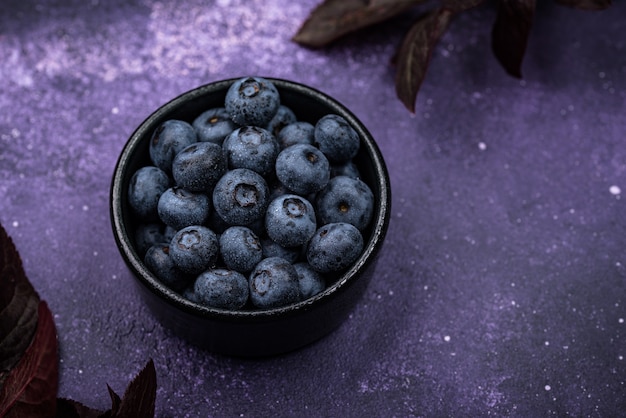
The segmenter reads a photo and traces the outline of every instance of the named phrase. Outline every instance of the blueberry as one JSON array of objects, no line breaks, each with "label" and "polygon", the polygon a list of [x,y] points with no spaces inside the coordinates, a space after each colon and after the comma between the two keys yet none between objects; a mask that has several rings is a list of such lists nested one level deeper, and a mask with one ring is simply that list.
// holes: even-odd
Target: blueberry
[{"label": "blueberry", "polygon": [[223,147],[227,160],[230,169],[241,168],[246,168],[254,171],[264,176],[273,171],[277,155],[279,151],[279,147],[278,143],[272,134],[265,129],[253,126],[245,126],[237,129],[227,136],[223,143]]},{"label": "blueberry", "polygon": [[273,181],[269,184],[270,194],[270,198],[269,200],[271,201],[280,196],[286,194],[293,194],[294,192],[290,190],[284,185],[279,181]]},{"label": "blueberry", "polygon": [[171,165],[173,160],[177,153],[187,146],[197,141],[197,135],[192,125],[187,122],[175,119],[167,120],[157,127],[153,133],[149,146],[149,154],[153,164],[168,173],[171,173]]},{"label": "blueberry", "polygon": [[244,77],[234,82],[228,89],[225,99],[225,107],[234,122],[241,126],[247,126],[247,125],[264,127],[270,122],[277,112],[280,105],[280,98],[279,93],[273,83],[261,77]]},{"label": "blueberry", "polygon": [[170,255],[170,248],[169,243],[160,243],[152,246],[148,249],[144,257],[144,262],[146,266],[160,281],[171,289],[178,292],[183,290],[191,281],[193,276],[188,275],[176,267]]},{"label": "blueberry", "polygon": [[325,289],[326,285],[324,276],[317,272],[306,262],[295,263],[294,266],[298,274],[299,287],[302,299],[307,299],[319,293]]},{"label": "blueberry", "polygon": [[275,166],[277,179],[289,189],[298,194],[305,195],[313,193],[323,189],[329,181],[330,175],[330,167],[329,162],[322,152],[313,146],[306,144],[296,144],[282,150],[277,157]]},{"label": "blueberry", "polygon": [[211,307],[230,310],[236,310],[242,308],[248,300],[249,292],[249,287],[247,279],[241,273],[227,269],[217,268],[202,272],[196,279],[194,285],[194,293],[199,303],[204,304]]},{"label": "blueberry", "polygon": [[250,223],[245,225],[248,228],[256,235],[259,237],[264,236],[266,236],[266,233],[264,223],[264,218],[262,215],[262,217]]},{"label": "blueberry", "polygon": [[286,126],[297,121],[297,118],[295,114],[288,106],[280,105],[275,115],[267,125],[265,129],[269,131],[272,135],[277,136],[280,131]]},{"label": "blueberry", "polygon": [[163,235],[165,242],[170,242],[173,237],[177,231],[177,230],[172,227],[166,224],[163,233]]},{"label": "blueberry", "polygon": [[349,161],[342,163],[335,164],[331,164],[330,170],[331,172],[331,178],[342,175],[347,176],[353,178],[360,178],[360,172],[357,166],[353,160],[349,160]]},{"label": "blueberry", "polygon": [[298,144],[307,144],[312,145],[314,141],[314,131],[315,127],[311,123],[304,121],[297,121],[284,126],[276,135],[277,140],[282,150],[283,149],[291,145]]},{"label": "blueberry", "polygon": [[356,227],[348,223],[330,223],[319,228],[313,237],[309,242],[307,250],[307,261],[315,271],[323,274],[342,271],[356,261],[363,249],[364,244],[362,235]]},{"label": "blueberry", "polygon": [[258,308],[272,308],[284,306],[300,301],[300,296],[298,280],[298,274],[294,266],[287,261],[279,257],[266,258],[256,265],[249,277],[249,287],[250,299],[253,305]]},{"label": "blueberry", "polygon": [[159,243],[169,242],[164,235],[164,226],[160,223],[143,223],[138,225],[135,231],[135,241],[138,254],[143,257],[148,249],[152,246]]},{"label": "blueberry", "polygon": [[341,162],[345,162],[355,157],[358,152],[360,145],[360,139],[358,134],[343,117],[333,114],[328,114],[319,119],[315,125],[314,140],[314,144],[325,154],[329,161],[334,163]]},{"label": "blueberry", "polygon": [[208,220],[210,212],[210,200],[207,195],[200,193],[194,193],[178,187],[172,187],[164,192],[161,196],[158,203],[158,213],[161,220],[166,224],[177,230],[181,229],[187,226],[204,224]]},{"label": "blueberry", "polygon": [[293,264],[299,261],[302,255],[303,247],[284,247],[280,245],[268,237],[264,237],[266,238],[261,238],[261,242],[263,254],[264,258],[276,257],[280,257]]},{"label": "blueberry", "polygon": [[221,146],[217,144],[209,142],[197,142],[186,147],[179,152],[174,159],[172,165],[172,175],[176,184],[186,190],[193,192],[210,192],[218,180],[227,171],[227,162]]},{"label": "blueberry", "polygon": [[186,287],[181,293],[181,295],[190,301],[196,303],[201,303],[200,300],[195,292],[194,288],[195,280],[191,285]]},{"label": "blueberry", "polygon": [[179,230],[172,239],[169,250],[170,255],[175,266],[183,272],[196,275],[214,266],[218,256],[219,250],[219,244],[218,239],[215,233],[207,227],[196,225],[192,225]]},{"label": "blueberry", "polygon": [[209,215],[209,219],[207,221],[204,225],[208,227],[212,230],[217,234],[221,234],[232,225],[223,220],[216,210],[212,210]]},{"label": "blueberry", "polygon": [[224,231],[219,238],[219,246],[222,259],[227,268],[243,273],[251,271],[254,267],[263,257],[262,246],[259,238],[251,229],[241,226],[232,226]]},{"label": "blueberry", "polygon": [[160,169],[154,166],[147,166],[138,169],[131,178],[128,191],[128,201],[131,208],[137,217],[146,222],[158,219],[157,205],[161,194],[171,186],[171,180],[167,173]]},{"label": "blueberry", "polygon": [[263,217],[268,204],[269,189],[267,184],[263,177],[254,171],[247,169],[235,169],[226,172],[217,183],[213,192],[213,204],[220,217],[230,225],[247,225]]},{"label": "blueberry", "polygon": [[357,227],[360,231],[364,230],[372,219],[374,208],[374,197],[372,191],[362,180],[353,178],[346,176],[338,176],[332,178],[323,190],[319,192],[316,198],[316,206],[320,223],[323,224],[337,222],[347,222]]},{"label": "blueberry", "polygon": [[215,143],[221,145],[225,137],[238,127],[232,120],[227,110],[223,107],[219,107],[206,110],[193,120],[192,125],[197,133],[198,141]]},{"label": "blueberry", "polygon": [[283,247],[294,247],[303,245],[312,237],[317,228],[314,208],[308,200],[300,196],[293,194],[286,194],[276,198],[269,204],[265,219],[265,228],[269,237]]}]

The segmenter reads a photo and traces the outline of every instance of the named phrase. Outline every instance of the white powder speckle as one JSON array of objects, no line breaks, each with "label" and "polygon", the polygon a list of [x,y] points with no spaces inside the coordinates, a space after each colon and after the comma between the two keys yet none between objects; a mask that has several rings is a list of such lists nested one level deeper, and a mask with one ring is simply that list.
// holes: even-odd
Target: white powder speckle
[{"label": "white powder speckle", "polygon": [[611,185],[609,189],[610,193],[614,195],[618,195],[621,193],[621,189],[620,187],[616,185]]},{"label": "white powder speckle", "polygon": [[619,318],[618,321],[621,325],[622,324],[624,323],[624,318]]},{"label": "white powder speckle", "polygon": [[89,210],[89,206],[87,205],[83,205],[82,208],[83,211],[87,211]]},{"label": "white powder speckle", "polygon": [[483,151],[487,149],[487,147],[486,143],[482,142],[479,142],[478,145],[479,150]]},{"label": "white powder speckle", "polygon": [[443,337],[444,341],[449,342],[451,339],[451,337],[447,335]]},{"label": "white powder speckle", "polygon": [[12,224],[12,226],[17,228],[19,226],[19,222],[17,221],[13,221]]},{"label": "white powder speckle", "polygon": [[550,391],[551,390],[551,386],[549,385],[545,385],[544,389],[547,391]]}]

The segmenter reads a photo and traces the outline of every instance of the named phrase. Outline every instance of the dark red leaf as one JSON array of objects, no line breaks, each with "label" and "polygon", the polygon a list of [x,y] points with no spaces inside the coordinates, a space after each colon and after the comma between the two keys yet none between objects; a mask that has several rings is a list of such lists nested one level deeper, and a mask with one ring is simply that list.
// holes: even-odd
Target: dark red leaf
[{"label": "dark red leaf", "polygon": [[108,384],[107,388],[111,399],[112,407],[105,411],[101,411],[90,408],[78,402],[67,399],[58,399],[56,418],[153,418],[155,412],[156,390],[156,374],[153,361],[150,359],[144,368],[129,384],[122,399]]},{"label": "dark red leaf", "polygon": [[556,2],[562,5],[584,10],[602,10],[607,8],[611,6],[612,2],[611,0],[556,0]]},{"label": "dark red leaf", "polygon": [[500,0],[497,16],[492,31],[492,47],[494,54],[507,73],[515,77],[522,78],[521,68],[535,11],[535,0]]},{"label": "dark red leaf", "polygon": [[58,385],[58,349],[56,330],[52,316],[45,301],[40,301],[38,309],[38,320],[36,332],[32,342],[18,363],[9,374],[0,392],[0,416],[7,418],[32,417],[55,417],[56,400]]},{"label": "dark red leaf", "polygon": [[112,405],[111,409],[110,410],[110,416],[117,416],[115,415],[119,413],[121,402],[121,400],[119,396],[107,383],[107,388],[111,399]]},{"label": "dark red leaf", "polygon": [[57,403],[56,418],[103,418],[106,412],[93,409],[86,406],[79,402],[73,400],[62,398],[58,398]]},{"label": "dark red leaf", "polygon": [[139,373],[129,384],[121,400],[117,413],[110,416],[117,418],[153,418],[155,411],[156,392],[157,386],[156,373],[153,361],[149,360],[145,367]]},{"label": "dark red leaf", "polygon": [[31,342],[37,328],[39,297],[26,276],[23,268],[21,259],[11,239],[7,234],[4,228],[0,225],[0,388],[1,388],[10,371],[20,359]]},{"label": "dark red leaf", "polygon": [[424,78],[435,46],[447,28],[453,14],[449,9],[442,8],[433,11],[422,17],[415,22],[403,40],[396,58],[397,70],[395,81],[396,94],[401,101],[411,112],[415,113],[415,102],[419,89]]},{"label": "dark red leaf", "polygon": [[300,44],[311,47],[322,47],[349,33],[386,20],[408,10],[415,5],[429,1],[427,0],[326,0],[316,7],[302,25],[292,40]]},{"label": "dark red leaf", "polygon": [[475,7],[485,2],[485,0],[442,0],[443,7],[448,9],[456,13],[465,11]]}]

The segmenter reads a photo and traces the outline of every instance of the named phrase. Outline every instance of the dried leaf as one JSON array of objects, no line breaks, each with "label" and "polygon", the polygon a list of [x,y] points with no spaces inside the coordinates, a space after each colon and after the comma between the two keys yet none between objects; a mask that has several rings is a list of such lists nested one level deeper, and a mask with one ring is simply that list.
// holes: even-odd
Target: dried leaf
[{"label": "dried leaf", "polygon": [[7,234],[4,228],[0,225],[0,388],[1,388],[10,371],[20,359],[31,342],[37,328],[39,297],[26,276],[23,268],[21,259],[11,239]]},{"label": "dried leaf", "polygon": [[155,411],[156,391],[157,387],[156,372],[153,361],[149,360],[145,367],[139,373],[129,384],[121,400],[117,413],[110,415],[116,418],[153,418]]},{"label": "dried leaf", "polygon": [[27,349],[18,363],[10,372],[0,393],[0,416],[7,418],[32,417],[54,417],[56,408],[56,400],[58,385],[58,348],[56,330],[51,313],[45,301],[40,301],[38,308],[38,320],[36,332],[31,344]]},{"label": "dried leaf", "polygon": [[507,73],[515,77],[522,78],[521,68],[534,15],[535,9],[535,0],[500,0],[497,16],[492,31],[492,47],[494,54]]},{"label": "dried leaf", "polygon": [[395,81],[396,94],[403,104],[413,113],[415,112],[415,102],[419,89],[424,78],[435,46],[447,28],[453,14],[449,9],[441,8],[431,12],[416,21],[410,29],[403,41],[398,53],[396,62],[398,66]]},{"label": "dried leaf", "polygon": [[299,44],[311,47],[321,47],[327,45],[345,35],[368,26],[381,22],[405,12],[414,6],[429,1],[427,0],[326,0],[315,8],[292,39]]},{"label": "dried leaf", "polygon": [[611,6],[612,2],[611,0],[554,0],[560,4],[566,6],[583,10],[602,10],[607,8]]}]

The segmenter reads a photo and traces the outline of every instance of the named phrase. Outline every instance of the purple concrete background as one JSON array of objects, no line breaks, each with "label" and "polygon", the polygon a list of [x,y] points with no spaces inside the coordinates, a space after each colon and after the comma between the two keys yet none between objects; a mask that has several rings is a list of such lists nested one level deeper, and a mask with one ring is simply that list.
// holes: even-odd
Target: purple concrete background
[{"label": "purple concrete background", "polygon": [[[155,361],[158,376],[157,413],[158,417],[235,416],[617,416],[626,410],[626,94],[626,5],[618,0],[608,12],[583,12],[541,2],[523,68],[525,82],[506,76],[489,49],[489,30],[495,10],[489,5],[456,18],[437,49],[417,103],[417,115],[411,116],[394,97],[392,68],[387,64],[410,21],[409,16],[343,41],[331,49],[310,52],[289,40],[318,1],[99,1],[59,0],[46,2],[3,0],[0,12],[0,219],[21,252],[29,278],[53,310],[60,342],[60,394],[101,410],[110,406],[106,383],[119,393],[150,357]],[[393,190],[392,222],[373,282],[352,316],[340,329],[315,345],[285,356],[259,361],[224,358],[194,348],[157,324],[141,303],[112,237],[108,212],[109,181],[118,154],[133,129],[158,105],[189,89],[211,81],[250,74],[287,78],[306,83],[336,97],[362,119],[379,143],[389,167]]]}]

